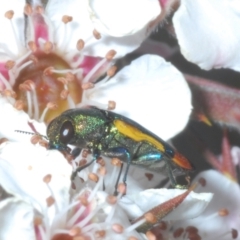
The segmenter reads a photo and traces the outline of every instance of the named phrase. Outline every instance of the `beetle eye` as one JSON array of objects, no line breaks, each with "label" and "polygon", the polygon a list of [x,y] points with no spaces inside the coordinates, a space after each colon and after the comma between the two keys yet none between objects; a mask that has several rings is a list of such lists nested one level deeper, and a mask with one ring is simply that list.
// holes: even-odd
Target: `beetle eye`
[{"label": "beetle eye", "polygon": [[64,122],[60,130],[60,138],[59,140],[64,144],[68,144],[74,136],[74,129],[72,123],[69,121],[65,121],[67,122]]}]

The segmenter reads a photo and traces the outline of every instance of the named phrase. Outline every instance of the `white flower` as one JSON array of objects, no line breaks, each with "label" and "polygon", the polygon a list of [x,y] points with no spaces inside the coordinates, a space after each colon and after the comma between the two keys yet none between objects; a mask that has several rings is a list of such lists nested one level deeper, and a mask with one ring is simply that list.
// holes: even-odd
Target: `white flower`
[{"label": "white flower", "polygon": [[240,35],[239,25],[240,23],[240,6],[238,0],[210,0],[212,1],[204,0],[182,0],[179,8],[173,18],[174,26],[182,54],[190,61],[198,65],[202,68],[208,70],[212,68],[230,68],[240,72],[240,41],[239,43]]},{"label": "white flower", "polygon": [[[105,168],[99,165],[97,173],[91,172],[82,190],[72,189],[70,186],[70,176],[71,168],[59,152],[47,150],[39,146],[29,146],[25,143],[21,143],[5,142],[0,145],[0,185],[14,196],[0,201],[0,213],[5,215],[3,224],[0,227],[0,235],[2,240],[13,238],[20,236],[24,239],[32,240],[34,235],[39,239],[57,239],[61,237],[90,237],[93,239],[132,239],[143,239],[145,235],[140,235],[136,230],[143,231],[145,224],[148,224],[145,217],[131,225],[131,221],[139,217],[147,212],[151,215],[151,209],[162,204],[161,208],[156,215],[157,220],[167,216],[166,220],[184,220],[198,216],[206,207],[212,198],[212,194],[198,194],[183,190],[170,190],[164,189],[148,190],[137,193],[133,193],[121,183],[118,187],[118,196],[112,196],[115,182],[104,181],[108,174],[112,175],[112,172],[106,172]],[[15,222],[21,217],[21,226]],[[18,160],[15,156],[14,152],[18,152]],[[13,221],[12,217],[16,217]]]},{"label": "white flower", "polygon": [[[133,61],[131,65],[124,68],[115,75],[116,67],[112,66],[104,79],[94,85],[94,83],[98,78],[109,67],[112,58],[116,57],[115,53],[124,45],[132,46],[130,42],[125,43],[123,39],[111,36],[115,52],[109,44],[109,40],[102,38],[98,40],[93,37],[90,16],[85,1],[73,1],[65,6],[65,2],[59,1],[49,1],[45,11],[36,4],[32,7],[28,5],[24,8],[28,18],[26,48],[20,39],[24,38],[22,28],[18,29],[16,23],[24,20],[20,13],[22,5],[18,6],[14,15],[11,11],[6,14],[8,18],[4,20],[4,24],[11,24],[15,27],[8,29],[10,36],[14,33],[18,37],[14,39],[12,45],[19,45],[14,52],[3,40],[2,48],[4,60],[0,65],[0,82],[2,86],[4,98],[0,107],[6,113],[0,120],[0,124],[9,126],[0,131],[0,137],[6,137],[13,140],[20,140],[21,136],[14,130],[31,131],[27,123],[32,117],[36,120],[48,122],[67,108],[91,104],[106,109],[111,107],[111,103],[116,103],[115,111],[131,118],[157,134],[165,140],[171,138],[184,128],[188,120],[191,110],[191,95],[188,87],[181,73],[172,66],[159,57],[152,55],[147,55]],[[139,1],[140,6],[137,10],[141,11],[145,5],[152,9],[156,1],[150,0]],[[88,2],[96,12],[100,11],[101,15],[103,10],[96,1]],[[135,22],[137,30],[141,26],[145,28],[150,19],[147,13],[146,24]],[[29,117],[12,108],[11,104],[18,110],[24,109],[28,113]],[[33,123],[38,132],[44,135],[43,128]],[[132,34],[127,33],[128,38],[141,31],[133,30]],[[96,53],[96,49],[104,50],[104,54]],[[84,33],[91,34],[91,44],[88,45],[89,36]],[[106,58],[93,58],[92,56],[104,56],[108,54]],[[15,122],[15,118],[21,116],[21,120]],[[78,43],[76,48],[76,41],[83,37]],[[17,92],[17,100],[13,91]],[[6,11],[9,6],[1,10]],[[77,13],[79,8],[82,14]],[[75,16],[66,15],[71,13]],[[178,120],[174,119],[177,114]],[[80,37],[76,38],[78,32]],[[137,17],[138,12],[134,11]],[[81,84],[84,90],[80,89]],[[103,48],[101,44],[106,44]]]}]

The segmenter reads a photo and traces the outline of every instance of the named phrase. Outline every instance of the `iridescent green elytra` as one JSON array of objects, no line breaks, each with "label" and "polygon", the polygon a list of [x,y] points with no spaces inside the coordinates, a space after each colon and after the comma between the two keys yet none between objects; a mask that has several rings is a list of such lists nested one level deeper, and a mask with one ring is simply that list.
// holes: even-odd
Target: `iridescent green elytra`
[{"label": "iridescent green elytra", "polygon": [[164,173],[168,175],[173,186],[178,186],[175,177],[179,175],[183,175],[193,170],[191,163],[182,155],[174,150],[173,148],[164,141],[134,121],[123,116],[110,111],[100,109],[93,107],[89,107],[85,108],[74,109],[66,111],[52,121],[47,128],[47,134],[49,141],[49,149],[56,149],[70,153],[70,148],[66,145],[70,144],[82,148],[89,149],[93,155],[93,160],[95,160],[101,155],[106,156],[111,158],[116,157],[127,163],[127,169],[124,175],[123,181],[126,182],[128,168],[132,164],[155,172]]}]

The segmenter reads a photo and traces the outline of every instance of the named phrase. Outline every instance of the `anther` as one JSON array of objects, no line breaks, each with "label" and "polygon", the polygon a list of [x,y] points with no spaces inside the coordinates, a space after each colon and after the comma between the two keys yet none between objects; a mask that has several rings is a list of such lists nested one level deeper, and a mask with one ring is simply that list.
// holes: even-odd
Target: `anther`
[{"label": "anther", "polygon": [[73,19],[71,16],[65,15],[62,17],[62,22],[66,24],[72,21]]},{"label": "anther", "polygon": [[35,145],[35,144],[39,143],[40,139],[41,141],[41,136],[37,135],[33,135],[31,138],[31,143]]},{"label": "anther", "polygon": [[149,212],[145,214],[144,217],[147,222],[154,224],[158,221],[157,220],[156,216],[153,215],[155,214],[153,214]]},{"label": "anther", "polygon": [[61,91],[60,96],[62,100],[63,98],[63,100],[67,99],[67,98],[69,94],[69,90],[65,89]]},{"label": "anther", "polygon": [[120,183],[119,185],[118,183],[117,191],[122,194],[124,194],[122,195],[126,194],[126,185],[124,183]]},{"label": "anther", "polygon": [[108,101],[108,110],[114,110],[116,107],[116,102],[114,101],[110,101],[112,100]]},{"label": "anther", "polygon": [[117,233],[122,233],[124,230],[123,226],[119,224],[113,224],[112,226],[112,230]]},{"label": "anther", "polygon": [[81,228],[77,227],[73,227],[73,228],[69,230],[69,235],[72,236],[76,236],[80,234],[81,232]]},{"label": "anther", "polygon": [[229,211],[226,209],[221,209],[218,211],[218,215],[222,217],[229,215]]},{"label": "anther", "polygon": [[106,231],[104,230],[99,230],[95,232],[95,235],[96,239],[101,239],[105,237],[106,233]]},{"label": "anther", "polygon": [[196,227],[192,226],[189,226],[184,230],[190,234],[194,234],[198,233],[198,229]]},{"label": "anther", "polygon": [[73,74],[70,72],[69,72],[65,75],[65,79],[66,78],[68,82],[71,82],[75,80],[75,78],[74,74]]},{"label": "anther", "polygon": [[33,12],[33,10],[30,4],[26,4],[24,8],[24,13],[28,16],[30,16]]},{"label": "anther", "polygon": [[46,54],[48,54],[52,51],[53,47],[53,44],[49,41],[48,41],[44,43],[43,50]]},{"label": "anther", "polygon": [[33,41],[29,41],[28,44],[29,49],[33,52],[36,52],[37,50],[37,46],[35,42]]},{"label": "anther", "polygon": [[115,66],[111,66],[107,71],[107,75],[110,77],[113,77],[115,74],[117,70],[117,66],[113,65]]},{"label": "anther", "polygon": [[52,177],[51,174],[46,174],[48,175],[44,176],[43,180],[46,184],[50,183]]},{"label": "anther", "polygon": [[30,87],[28,88],[31,90],[35,89],[35,87],[36,87],[34,82],[31,80],[27,80],[23,82],[25,83],[23,84],[25,84]]},{"label": "anther", "polygon": [[151,181],[154,175],[151,173],[145,173],[146,178],[150,181]]},{"label": "anther", "polygon": [[49,67],[45,69],[44,68],[43,74],[47,76],[54,74],[53,73],[54,68],[53,67]]},{"label": "anther", "polygon": [[21,100],[16,100],[16,102],[14,104],[14,108],[18,110],[23,110],[24,106],[24,102]]},{"label": "anther", "polygon": [[101,166],[104,167],[105,166],[105,162],[103,158],[101,157],[97,159],[97,163]]},{"label": "anther", "polygon": [[93,31],[93,35],[97,40],[101,39],[101,35],[95,28]]},{"label": "anther", "polygon": [[207,182],[206,179],[202,178],[201,178],[197,181],[202,185],[200,186],[205,187]]},{"label": "anther", "polygon": [[68,83],[68,80],[64,77],[59,77],[56,79],[65,85],[69,84]]},{"label": "anther", "polygon": [[87,207],[89,203],[87,198],[82,196],[83,197],[79,197],[79,200],[82,205],[86,207],[86,205]]},{"label": "anther", "polygon": [[81,39],[80,38],[77,42],[77,45],[76,46],[78,51],[80,51],[84,48],[85,42]]},{"label": "anther", "polygon": [[49,196],[46,200],[47,205],[48,207],[52,206],[55,202],[55,199],[51,196]]},{"label": "anther", "polygon": [[81,86],[83,90],[91,89],[94,88],[94,84],[90,82],[85,82],[87,83],[83,83]]},{"label": "anther", "polygon": [[116,204],[117,200],[117,197],[112,195],[109,195],[109,197],[108,195],[106,199],[107,203],[108,203],[112,205]]},{"label": "anther", "polygon": [[0,144],[1,144],[8,141],[8,139],[6,138],[0,138]]},{"label": "anther", "polygon": [[82,152],[82,156],[83,158],[87,158],[88,154],[89,154],[88,150],[83,150]]},{"label": "anther", "polygon": [[14,11],[12,10],[10,10],[6,12],[4,16],[8,19],[11,20],[12,19],[14,15]]},{"label": "anther", "polygon": [[58,107],[58,105],[56,103],[52,102],[48,102],[47,104],[47,108],[52,110],[56,110]]},{"label": "anther", "polygon": [[99,178],[95,173],[89,173],[88,176],[89,180],[91,180],[95,182],[98,182]]},{"label": "anther", "polygon": [[173,233],[174,238],[178,238],[183,234],[184,230],[183,228],[180,228],[176,229]]},{"label": "anther", "polygon": [[6,89],[2,92],[3,96],[10,97],[15,99],[17,96],[16,92],[12,90]]},{"label": "anther", "polygon": [[87,164],[87,160],[85,159],[81,159],[79,162],[79,166],[83,166]]},{"label": "anther", "polygon": [[105,57],[107,60],[111,61],[114,57],[116,55],[116,51],[114,50],[109,50]]},{"label": "anther", "polygon": [[[29,57],[29,61],[30,60],[35,64],[39,63],[38,62],[38,58],[36,56],[32,55],[30,55]],[[35,43],[34,42],[34,44],[35,44]]]},{"label": "anther", "polygon": [[48,147],[49,143],[46,141],[42,139],[39,140],[39,145],[47,149],[48,149]]},{"label": "anther", "polygon": [[112,165],[120,167],[122,164],[121,160],[117,158],[113,158],[112,157],[111,162]]},{"label": "anther", "polygon": [[102,176],[105,176],[107,173],[107,171],[105,167],[100,167],[98,170],[98,174]]},{"label": "anther", "polygon": [[137,240],[139,239],[133,236],[131,236],[126,240]]},{"label": "anther", "polygon": [[35,217],[33,221],[34,225],[34,226],[38,226],[42,224],[42,218],[38,217]]},{"label": "anther", "polygon": [[5,65],[5,68],[9,70],[10,70],[15,66],[15,62],[11,60],[8,60]]},{"label": "anther", "polygon": [[150,240],[156,240],[156,237],[151,231],[147,231],[146,234],[147,239]]},{"label": "anther", "polygon": [[37,6],[36,9],[36,13],[40,14],[44,14],[44,8],[41,6]]}]

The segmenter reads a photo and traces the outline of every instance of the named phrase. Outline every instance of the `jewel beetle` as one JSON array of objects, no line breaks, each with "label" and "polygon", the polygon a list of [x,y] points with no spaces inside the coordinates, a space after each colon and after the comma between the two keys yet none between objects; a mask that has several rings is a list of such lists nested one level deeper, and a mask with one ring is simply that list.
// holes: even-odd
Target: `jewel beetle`
[{"label": "jewel beetle", "polygon": [[[93,156],[91,163],[97,159],[100,155],[112,158],[117,158],[126,163],[127,167],[122,182],[126,183],[128,170],[130,165],[138,166],[154,172],[165,173],[169,178],[173,186],[179,188],[184,188],[184,186],[178,185],[175,178],[180,175],[186,175],[193,170],[192,164],[182,155],[173,149],[170,145],[154,134],[136,122],[126,117],[111,111],[99,109],[95,107],[90,106],[82,108],[68,110],[64,112],[59,116],[51,121],[47,128],[47,136],[49,140],[49,149],[57,149],[61,151],[71,153],[68,144],[83,149],[89,149]],[[77,172],[89,165],[88,165],[78,168],[74,174],[75,177]]]}]

